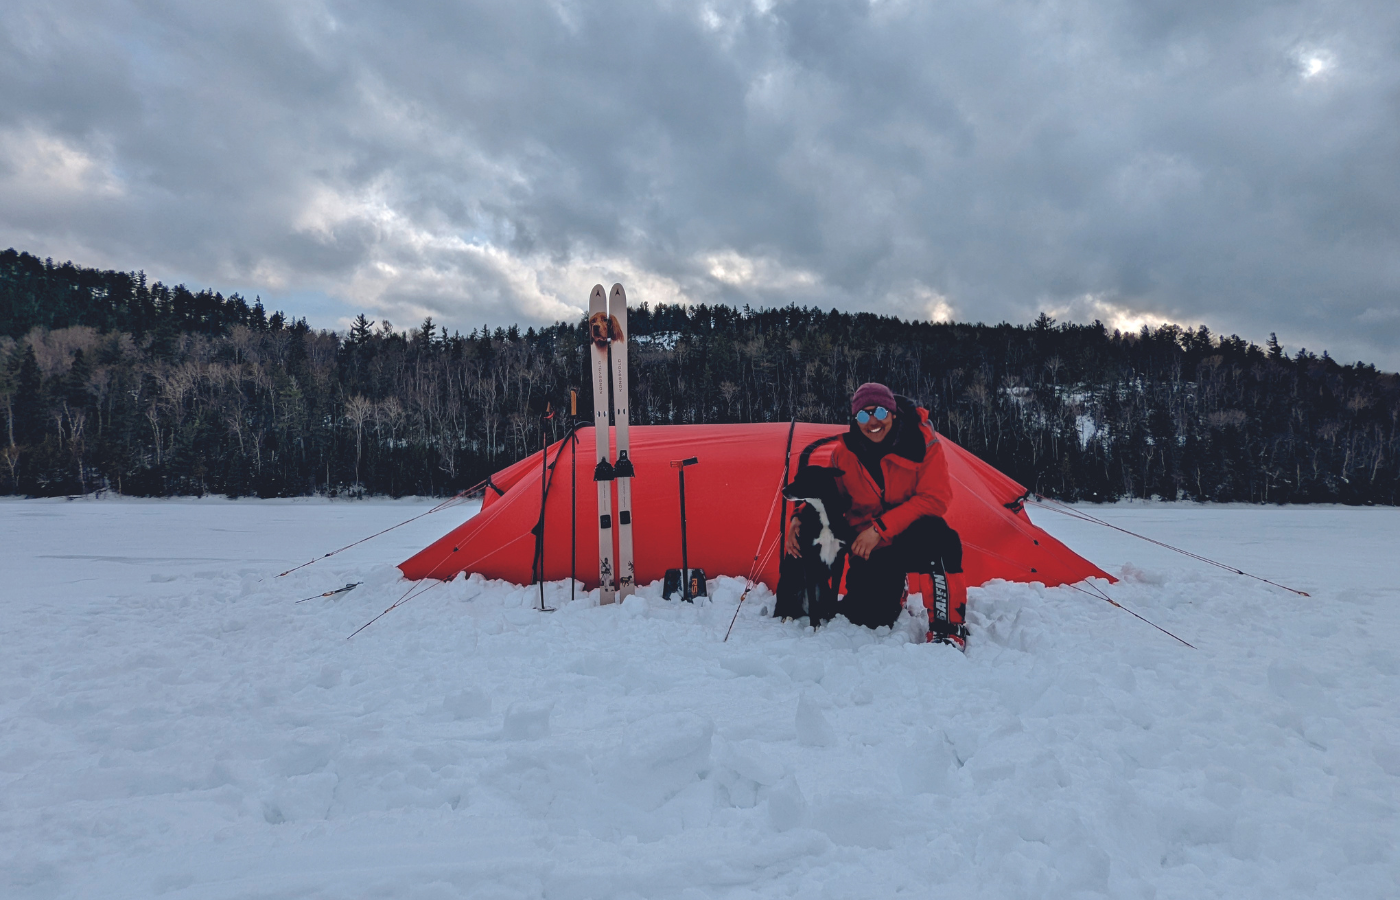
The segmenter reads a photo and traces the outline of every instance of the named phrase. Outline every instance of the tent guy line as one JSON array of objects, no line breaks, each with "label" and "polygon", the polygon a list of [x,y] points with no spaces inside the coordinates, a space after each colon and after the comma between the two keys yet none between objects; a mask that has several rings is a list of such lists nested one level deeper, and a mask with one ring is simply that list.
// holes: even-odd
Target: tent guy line
[{"label": "tent guy line", "polygon": [[[770,560],[775,550],[781,543],[770,546],[767,552],[762,551],[772,519],[774,509],[778,507],[788,475],[787,461],[784,470],[779,487],[774,499],[770,504],[768,518],[765,522],[754,557],[754,562],[746,578],[746,586],[740,597],[722,642],[727,642],[745,600],[755,585],[759,583],[756,579]],[[782,511],[786,514],[786,499],[782,498]],[[785,538],[786,523],[783,522],[781,535]],[[789,460],[790,458],[791,430],[789,436]]]},{"label": "tent guy line", "polygon": [[1115,607],[1126,612],[1188,647],[1194,650],[1198,648],[1170,631],[1118,602],[1091,581],[1086,579],[1082,584],[1088,586],[1083,588],[1080,583],[1073,583],[1066,585],[1075,590],[1103,600]]},{"label": "tent guy line", "polygon": [[1018,500],[1033,503],[1040,507],[1066,516],[1106,527],[1175,552],[1235,574],[1254,579],[1304,597],[1310,597],[1310,593],[1278,583],[1263,577],[1246,572],[1238,568],[1126,529],[1042,495],[1029,492]]},{"label": "tent guy line", "polygon": [[325,559],[378,537],[432,514],[449,508],[477,493],[490,488],[502,493],[492,482],[490,476],[474,486],[458,493],[425,512],[344,546],[281,573],[274,577],[280,578],[322,561]]},{"label": "tent guy line", "polygon": [[746,578],[746,586],[740,597],[722,642],[727,643],[744,602],[757,582],[756,580],[771,559],[774,548],[770,547],[766,554],[762,551],[773,516],[773,510],[781,505],[780,532],[779,546],[786,542],[786,526],[787,500],[782,492],[789,480],[792,445],[798,419],[794,416],[790,421],[784,456],[784,462],[777,490],[769,506],[769,511],[755,551],[753,563]]},{"label": "tent guy line", "polygon": [[359,627],[346,638],[347,641],[352,639],[357,635],[395,609],[409,601],[418,597],[447,582],[443,580],[435,580],[425,586],[422,581],[416,581],[394,602],[380,613]]},{"label": "tent guy line", "polygon": [[[1087,578],[1078,583],[1070,583],[1066,585],[1080,592],[1105,601],[1137,618],[1192,649],[1198,649],[1192,644],[1152,621],[1117,602],[1105,591],[1093,582],[1092,578]],[[1034,574],[1034,570],[1021,562],[986,548],[965,541],[965,546],[995,557],[1010,565],[1025,569]],[[1003,506],[1015,513],[1020,513],[1024,507],[1024,503],[1032,498],[1032,492],[1027,490],[1026,494]],[[1022,532],[1026,533],[1018,516],[1011,519]],[[1086,514],[1079,517],[1087,521],[1095,521],[1093,517]],[[986,504],[990,502],[974,492],[974,496]],[[1030,524],[1028,518],[1025,524]],[[1051,551],[1056,552],[1052,546]]]},{"label": "tent guy line", "polygon": [[[452,578],[436,580],[431,580],[436,573],[448,562],[454,558],[450,555],[444,557],[432,571],[419,580],[415,580],[404,593],[401,597],[380,613],[359,627],[346,638],[347,641],[352,639],[357,635],[392,611],[410,600],[418,597],[439,586],[448,582]],[[460,547],[453,547],[453,553],[459,552]],[[429,511],[433,512],[445,507],[445,505]],[[423,581],[432,581],[424,587]],[[490,483],[489,477],[485,483]],[[475,564],[470,562],[468,566]]]}]

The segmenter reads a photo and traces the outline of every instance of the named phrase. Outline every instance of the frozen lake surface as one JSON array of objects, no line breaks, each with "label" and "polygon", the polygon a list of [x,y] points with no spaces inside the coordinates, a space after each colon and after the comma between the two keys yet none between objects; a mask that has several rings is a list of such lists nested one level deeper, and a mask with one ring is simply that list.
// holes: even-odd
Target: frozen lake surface
[{"label": "frozen lake surface", "polygon": [[[762,617],[767,592],[750,594],[728,643],[721,643],[743,583],[722,578],[709,605],[666,604],[655,585],[620,607],[550,584],[551,615],[531,610],[537,591],[474,579],[431,588],[352,639],[345,638],[405,592],[393,565],[464,520],[463,508],[442,512],[280,580],[275,573],[428,509],[432,501],[0,501],[0,896],[7,898],[682,898],[817,897],[1390,898],[1400,891],[1400,509],[1086,506],[1096,516],[1312,593],[1307,598],[1207,566],[1102,527],[1031,507],[1032,519],[1123,580],[1106,589],[1113,598],[1197,646],[1194,651],[1085,592],[998,583],[971,592],[968,654],[837,623],[819,632]],[[294,602],[355,580],[366,582],[349,594]]]}]

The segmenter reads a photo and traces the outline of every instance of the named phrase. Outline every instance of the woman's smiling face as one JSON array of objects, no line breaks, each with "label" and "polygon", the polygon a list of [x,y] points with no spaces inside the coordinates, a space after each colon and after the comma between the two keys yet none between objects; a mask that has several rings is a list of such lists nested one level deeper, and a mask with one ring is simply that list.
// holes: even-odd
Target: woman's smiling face
[{"label": "woman's smiling face", "polygon": [[895,411],[890,410],[886,419],[880,421],[874,414],[877,406],[872,404],[863,410],[871,414],[864,423],[857,422],[858,426],[863,434],[872,442],[879,443],[886,438],[896,419]]}]

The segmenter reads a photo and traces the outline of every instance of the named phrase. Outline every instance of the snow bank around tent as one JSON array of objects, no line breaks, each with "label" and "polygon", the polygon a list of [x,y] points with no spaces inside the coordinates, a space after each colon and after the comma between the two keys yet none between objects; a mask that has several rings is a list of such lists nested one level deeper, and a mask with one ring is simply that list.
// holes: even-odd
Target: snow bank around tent
[{"label": "snow bank around tent", "polygon": [[[840,623],[817,632],[762,616],[772,599],[761,587],[745,600],[729,643],[721,643],[744,584],[719,578],[707,603],[665,603],[656,584],[617,607],[551,583],[538,613],[539,591],[471,578],[429,588],[356,637],[345,637],[409,590],[392,564],[451,525],[436,515],[280,580],[275,573],[431,507],[431,503],[0,502],[0,897],[702,898],[795,897],[1396,897],[1400,883],[1400,510],[1093,507],[1094,514],[1308,590],[1310,599],[1203,566],[1122,535],[1032,508],[1034,520],[1124,581],[1106,588],[1116,600],[1198,646],[1194,652],[1105,602],[1073,589],[994,583],[971,592],[969,652],[915,643],[913,622],[879,634]],[[294,602],[360,580],[354,592]]]}]

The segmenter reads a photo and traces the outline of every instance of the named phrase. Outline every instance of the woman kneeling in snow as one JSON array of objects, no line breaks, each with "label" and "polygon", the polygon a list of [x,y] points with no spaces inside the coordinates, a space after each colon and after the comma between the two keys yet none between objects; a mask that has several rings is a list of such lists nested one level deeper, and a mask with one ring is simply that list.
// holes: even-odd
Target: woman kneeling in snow
[{"label": "woman kneeling in snow", "polygon": [[[949,602],[943,574],[961,572],[962,543],[944,519],[951,496],[946,459],[928,420],[928,411],[880,383],[861,384],[851,399],[851,429],[835,444],[830,465],[839,470],[838,488],[851,504],[843,517],[856,536],[850,542],[845,596],[834,609],[856,624],[874,627],[893,625],[900,615],[906,572],[932,575],[942,602],[931,604],[930,638],[963,646],[966,633],[963,601]],[[803,577],[800,561],[804,540],[809,543],[819,536],[801,534],[800,513],[791,518],[780,574],[776,615],[790,614],[794,597],[800,609]]]}]

